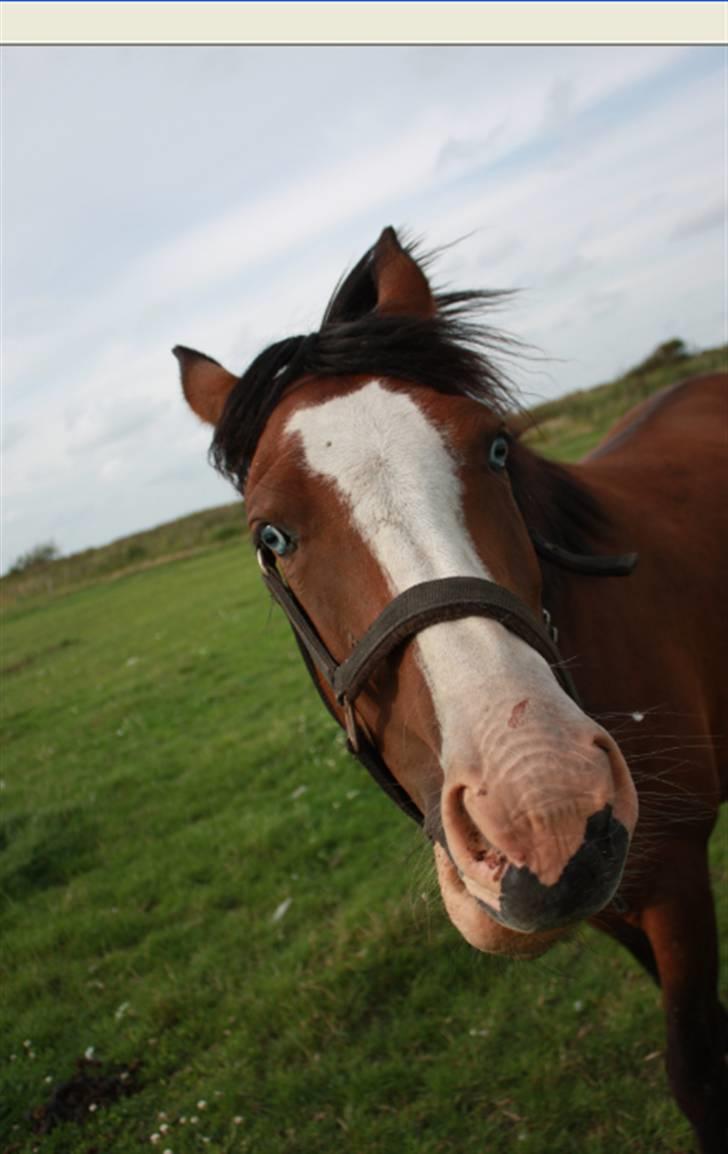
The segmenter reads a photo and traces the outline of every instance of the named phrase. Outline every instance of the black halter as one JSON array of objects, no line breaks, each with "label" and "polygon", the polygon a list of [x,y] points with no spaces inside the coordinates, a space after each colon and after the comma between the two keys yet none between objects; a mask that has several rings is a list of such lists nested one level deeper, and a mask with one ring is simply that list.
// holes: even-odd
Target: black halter
[{"label": "black halter", "polygon": [[[417,584],[395,597],[371,624],[345,660],[339,662],[334,658],[300,603],[277,570],[274,553],[262,546],[257,554],[264,583],[289,620],[310,675],[327,709],[341,725],[341,719],[322,690],[318,675],[327,683],[343,713],[349,752],[361,762],[388,796],[421,826],[424,822],[422,813],[396,779],[356,718],[355,701],[375,668],[399,646],[430,625],[477,615],[500,622],[544,657],[567,694],[580,705],[577,690],[556,646],[556,633],[545,610],[543,625],[520,599],[504,587],[484,579],[469,577],[451,577]],[[631,574],[637,561],[636,553],[607,557],[577,555],[554,545],[533,534],[534,547],[542,558],[584,575],[615,576]]]}]

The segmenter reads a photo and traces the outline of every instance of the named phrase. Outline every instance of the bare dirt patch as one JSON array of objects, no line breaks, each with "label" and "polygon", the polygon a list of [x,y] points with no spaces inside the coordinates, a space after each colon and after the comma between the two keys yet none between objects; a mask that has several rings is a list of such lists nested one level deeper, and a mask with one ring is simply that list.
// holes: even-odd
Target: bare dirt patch
[{"label": "bare dirt patch", "polygon": [[138,1059],[128,1064],[114,1065],[106,1064],[99,1060],[82,1057],[77,1059],[74,1074],[68,1079],[54,1088],[47,1101],[33,1108],[29,1116],[33,1132],[37,1134],[49,1133],[57,1124],[66,1122],[85,1123],[98,1111],[121,1098],[133,1095],[141,1089],[139,1078],[141,1063]]}]

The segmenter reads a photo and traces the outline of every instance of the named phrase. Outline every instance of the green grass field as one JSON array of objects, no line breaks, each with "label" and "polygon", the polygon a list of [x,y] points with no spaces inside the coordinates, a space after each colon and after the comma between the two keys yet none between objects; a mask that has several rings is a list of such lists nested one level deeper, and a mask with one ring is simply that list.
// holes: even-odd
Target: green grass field
[{"label": "green grass field", "polygon": [[[0,986],[0,1150],[8,1154],[121,1154],[128,1151],[397,1154],[599,1154],[608,1151],[672,1154],[693,1149],[690,1130],[669,1098],[662,1066],[663,1031],[658,992],[623,951],[587,928],[537,962],[511,963],[475,953],[461,940],[441,909],[429,849],[416,828],[388,802],[351,759],[309,684],[282,616],[269,603],[248,548],[223,536],[194,554],[94,581],[88,576],[31,590],[3,581],[2,709],[3,751],[0,772]],[[722,930],[728,928],[728,824],[724,818],[714,840],[713,867]],[[67,1105],[71,1118],[49,1128]],[[728,994],[728,954],[721,988]]]}]

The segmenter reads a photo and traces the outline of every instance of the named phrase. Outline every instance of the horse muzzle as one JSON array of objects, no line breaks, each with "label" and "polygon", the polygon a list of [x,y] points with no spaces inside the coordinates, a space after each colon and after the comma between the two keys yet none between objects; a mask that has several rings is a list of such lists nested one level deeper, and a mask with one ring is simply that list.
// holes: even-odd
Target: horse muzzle
[{"label": "horse muzzle", "polygon": [[596,914],[613,899],[621,881],[637,816],[637,799],[630,773],[615,743],[607,735],[585,731],[579,743],[574,735],[571,757],[562,758],[541,746],[543,769],[536,773],[532,758],[505,759],[488,774],[473,771],[447,775],[441,799],[441,840],[464,891],[491,919],[520,934],[536,934],[565,927]]},{"label": "horse muzzle", "polygon": [[621,880],[630,841],[628,829],[614,816],[611,805],[607,805],[588,819],[582,844],[566,865],[558,880],[551,885],[545,884],[526,866],[506,865],[499,879],[501,887],[491,895],[480,885],[471,883],[461,872],[461,877],[469,893],[490,916],[508,928],[523,933],[537,933],[566,926],[597,913],[613,898]]}]

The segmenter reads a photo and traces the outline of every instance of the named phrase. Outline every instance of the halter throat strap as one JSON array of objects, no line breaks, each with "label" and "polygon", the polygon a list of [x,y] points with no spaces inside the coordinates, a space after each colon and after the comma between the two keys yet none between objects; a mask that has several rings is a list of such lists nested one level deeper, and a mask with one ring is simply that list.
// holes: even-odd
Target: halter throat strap
[{"label": "halter throat strap", "polygon": [[627,576],[632,573],[638,561],[638,554],[634,552],[612,555],[598,555],[575,553],[548,540],[532,529],[530,535],[534,548],[539,557],[569,571],[585,576]]}]

